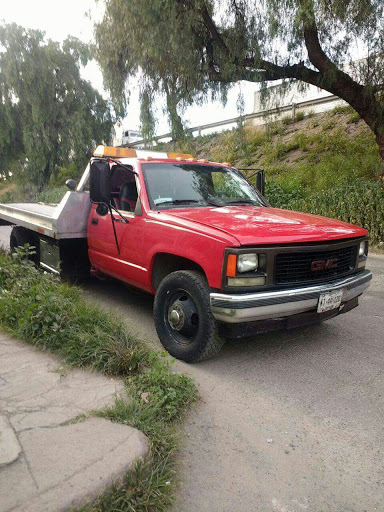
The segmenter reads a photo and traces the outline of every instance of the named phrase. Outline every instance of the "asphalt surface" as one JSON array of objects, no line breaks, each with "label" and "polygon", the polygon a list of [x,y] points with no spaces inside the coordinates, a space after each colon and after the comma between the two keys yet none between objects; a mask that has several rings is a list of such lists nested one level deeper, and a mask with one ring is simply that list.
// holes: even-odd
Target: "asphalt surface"
[{"label": "asphalt surface", "polygon": [[[177,362],[176,368],[192,376],[199,387],[202,399],[192,410],[185,424],[183,445],[179,456],[181,485],[173,512],[262,512],[267,511],[290,512],[361,512],[384,511],[384,256],[370,256],[368,266],[374,273],[373,283],[355,310],[314,327],[257,336],[243,340],[228,342],[216,358],[194,365]],[[114,281],[94,281],[85,285],[86,292],[98,304],[111,309],[144,339],[160,349],[152,318],[153,298]],[[5,228],[0,228],[0,239],[5,236]]]}]

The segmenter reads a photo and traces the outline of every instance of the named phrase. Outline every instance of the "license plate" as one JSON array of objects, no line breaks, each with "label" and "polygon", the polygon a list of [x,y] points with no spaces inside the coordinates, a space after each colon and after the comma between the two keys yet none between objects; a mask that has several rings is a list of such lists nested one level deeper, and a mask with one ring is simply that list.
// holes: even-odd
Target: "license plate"
[{"label": "license plate", "polygon": [[328,311],[340,307],[343,291],[344,290],[338,290],[332,292],[324,293],[320,295],[318,305],[317,312],[320,313]]}]

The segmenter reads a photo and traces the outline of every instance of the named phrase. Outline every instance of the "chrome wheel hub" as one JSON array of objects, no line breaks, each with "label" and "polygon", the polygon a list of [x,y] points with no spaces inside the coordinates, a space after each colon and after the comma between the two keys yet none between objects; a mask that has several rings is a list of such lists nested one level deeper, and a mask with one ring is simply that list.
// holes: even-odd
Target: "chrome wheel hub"
[{"label": "chrome wheel hub", "polygon": [[185,317],[182,309],[179,304],[174,303],[169,309],[168,314],[168,321],[171,328],[177,331],[179,331],[183,328],[184,324],[184,321]]}]

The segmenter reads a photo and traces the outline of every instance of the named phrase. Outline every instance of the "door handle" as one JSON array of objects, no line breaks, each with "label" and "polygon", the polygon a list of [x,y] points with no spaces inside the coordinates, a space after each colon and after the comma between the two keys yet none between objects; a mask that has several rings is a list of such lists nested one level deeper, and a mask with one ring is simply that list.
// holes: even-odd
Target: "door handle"
[{"label": "door handle", "polygon": [[124,223],[128,223],[130,222],[126,219],[118,218],[113,217],[115,218],[113,218],[115,222]]}]

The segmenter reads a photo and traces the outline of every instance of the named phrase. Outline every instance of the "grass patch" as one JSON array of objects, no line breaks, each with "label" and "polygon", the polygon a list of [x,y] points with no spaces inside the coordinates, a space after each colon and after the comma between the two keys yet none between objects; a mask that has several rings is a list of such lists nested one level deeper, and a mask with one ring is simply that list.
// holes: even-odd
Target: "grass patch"
[{"label": "grass patch", "polygon": [[172,372],[167,353],[158,354],[150,350],[109,313],[104,312],[88,303],[84,298],[80,289],[60,282],[55,276],[41,272],[27,259],[32,249],[26,245],[12,257],[0,249],[0,327],[14,335],[36,346],[60,355],[63,363],[54,371],[65,372],[68,366],[89,367],[108,375],[123,375],[126,379],[126,396],[116,400],[114,406],[92,413],[140,429],[149,437],[151,450],[148,457],[125,475],[123,481],[113,485],[96,500],[83,506],[78,510],[90,512],[102,511],[137,512],[165,511],[172,502],[176,482],[175,455],[178,445],[178,429],[182,414],[198,396],[192,380],[183,375]]},{"label": "grass patch", "polygon": [[36,194],[35,199],[36,202],[39,202],[51,204],[58,204],[69,189],[65,186],[55,186],[53,187],[49,187],[40,192]]},{"label": "grass patch", "polygon": [[36,346],[59,354],[68,364],[83,367],[87,366],[106,374],[123,375],[141,371],[148,364],[149,354],[145,346],[138,341],[135,336],[127,332],[122,323],[117,321],[110,315],[93,306],[84,300],[80,289],[61,282],[51,274],[44,274],[25,259],[26,247],[14,258],[9,257],[2,251],[0,255],[0,325],[19,338],[29,342]]},{"label": "grass patch", "polygon": [[354,113],[350,114],[347,120],[347,123],[349,124],[353,123],[352,124],[358,123],[361,119],[360,115],[356,112],[352,112]]},{"label": "grass patch", "polygon": [[304,120],[305,116],[305,113],[302,111],[300,111],[295,114],[294,122],[295,120],[295,122],[299,122],[303,120]]},{"label": "grass patch", "polygon": [[332,109],[329,113],[329,115],[333,116],[343,114],[351,114],[355,112],[355,110],[349,105],[345,105],[347,106],[337,106]]},{"label": "grass patch", "polygon": [[294,120],[291,115],[285,115],[281,120],[282,124],[286,126],[291,124],[295,121]]}]

